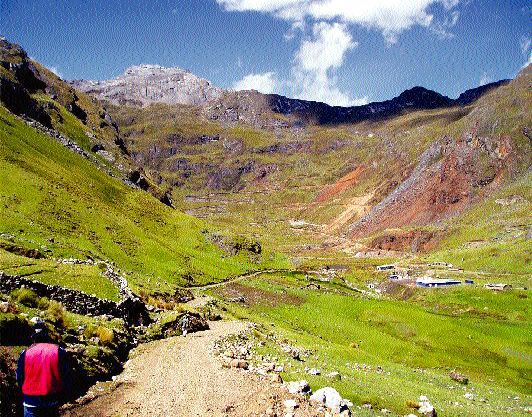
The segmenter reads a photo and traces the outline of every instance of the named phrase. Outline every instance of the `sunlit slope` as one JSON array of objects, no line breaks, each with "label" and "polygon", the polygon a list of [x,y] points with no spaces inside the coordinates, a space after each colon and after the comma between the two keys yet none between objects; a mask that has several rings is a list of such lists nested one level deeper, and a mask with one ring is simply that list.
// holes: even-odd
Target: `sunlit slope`
[{"label": "sunlit slope", "polygon": [[163,290],[174,284],[196,284],[221,280],[257,267],[245,255],[229,256],[208,241],[202,232],[205,226],[202,222],[164,205],[147,193],[130,187],[100,171],[88,161],[65,148],[50,137],[30,127],[7,111],[4,107],[0,107],[0,241],[25,248],[36,248],[47,257],[67,257],[103,259],[112,261],[127,274],[134,288],[146,286],[151,290]]}]

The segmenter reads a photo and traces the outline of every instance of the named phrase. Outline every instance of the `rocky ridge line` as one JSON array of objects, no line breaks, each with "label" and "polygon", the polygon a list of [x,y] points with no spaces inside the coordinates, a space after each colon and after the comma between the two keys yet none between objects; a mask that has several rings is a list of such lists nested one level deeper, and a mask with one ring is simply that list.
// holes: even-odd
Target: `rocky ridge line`
[{"label": "rocky ridge line", "polygon": [[157,65],[140,65],[130,67],[121,75],[113,79],[101,81],[83,80],[74,80],[70,84],[77,89],[95,95],[116,105],[129,104],[143,107],[153,103],[196,105],[202,105],[221,96],[222,90],[214,86],[207,80],[200,78],[188,71],[176,67],[168,68]]}]

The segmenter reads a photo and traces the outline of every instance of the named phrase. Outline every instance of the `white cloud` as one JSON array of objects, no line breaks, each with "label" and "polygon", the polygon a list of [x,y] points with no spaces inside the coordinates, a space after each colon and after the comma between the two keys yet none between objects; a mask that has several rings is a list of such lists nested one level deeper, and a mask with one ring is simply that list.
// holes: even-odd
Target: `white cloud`
[{"label": "white cloud", "polygon": [[216,0],[216,2],[229,11],[253,11],[271,14],[278,18],[293,22],[303,21],[307,17],[315,21],[338,21],[348,24],[355,24],[380,30],[388,42],[395,43],[399,34],[415,25],[429,27],[433,20],[433,16],[428,10],[431,5],[440,4],[448,11],[457,6],[461,0],[310,0]]},{"label": "white cloud", "polygon": [[432,25],[430,26],[430,30],[434,33],[441,39],[450,39],[455,37],[451,30],[458,22],[460,15],[460,11],[454,10],[447,15],[440,21],[434,21]]},{"label": "white cloud", "polygon": [[491,76],[486,72],[484,72],[481,76],[479,82],[479,86],[482,86],[490,83],[493,82],[493,77]]},{"label": "white cloud", "polygon": [[528,65],[532,64],[532,51],[529,55],[527,63],[526,61],[522,67],[522,69],[526,68]]},{"label": "white cloud", "polygon": [[532,40],[530,37],[524,36],[520,38],[520,46],[521,52],[525,55],[527,55],[531,45],[532,41]]},{"label": "white cloud", "polygon": [[338,68],[343,64],[344,56],[347,51],[356,47],[359,44],[353,40],[345,25],[338,23],[328,24],[330,23],[321,22],[314,25],[313,30],[313,38],[304,40],[301,45],[299,50],[296,55],[296,61],[301,69],[305,71],[325,71],[331,68]]},{"label": "white cloud", "polygon": [[[336,70],[342,66],[346,54],[359,44],[351,38],[349,31],[349,25],[356,25],[380,31],[388,44],[394,44],[402,32],[416,25],[429,28],[441,38],[453,37],[449,30],[458,22],[460,12],[453,10],[462,0],[215,0],[218,4],[228,11],[254,11],[268,14],[291,23],[291,28],[284,37],[288,40],[293,39],[298,31],[305,33],[308,27],[312,26],[312,33],[310,38],[304,36],[293,62],[290,79],[283,82],[276,80],[272,73],[250,74],[234,85],[258,89],[258,87],[250,87],[252,80],[255,85],[264,86],[263,89],[280,89],[284,86],[293,95],[299,98],[326,102],[333,105],[351,105],[364,104],[369,98],[352,98],[338,87]],[[444,11],[443,17],[436,21],[429,8],[437,3]]]},{"label": "white cloud", "polygon": [[333,105],[347,106],[367,104],[368,97],[358,98],[353,98],[339,89],[335,70],[342,66],[346,53],[357,46],[344,24],[320,22],[313,26],[312,35],[304,40],[295,55],[289,79],[283,81],[278,79],[273,71],[260,74],[248,74],[232,86],[236,90],[247,90],[254,89],[264,93],[282,93],[285,89],[290,96],[301,99],[324,102]]},{"label": "white cloud", "polygon": [[316,101],[320,101],[335,105],[347,106],[352,105],[356,102],[337,87],[337,79],[334,73],[336,69],[342,66],[346,53],[358,45],[352,38],[345,24],[320,22],[314,25],[312,38],[304,40],[296,54],[292,71],[292,78],[289,83],[293,94],[298,98]]},{"label": "white cloud", "polygon": [[520,40],[519,44],[522,54],[526,57],[528,57],[528,59],[523,65],[521,68],[522,69],[526,68],[528,65],[532,64],[532,51],[530,51],[530,49],[532,45],[532,40],[530,37],[526,36],[522,36]]},{"label": "white cloud", "polygon": [[253,74],[249,74],[245,76],[240,80],[233,84],[233,89],[238,91],[241,90],[256,90],[262,93],[267,94],[279,92],[281,83],[275,78],[275,73],[271,72],[265,72],[267,73]]}]

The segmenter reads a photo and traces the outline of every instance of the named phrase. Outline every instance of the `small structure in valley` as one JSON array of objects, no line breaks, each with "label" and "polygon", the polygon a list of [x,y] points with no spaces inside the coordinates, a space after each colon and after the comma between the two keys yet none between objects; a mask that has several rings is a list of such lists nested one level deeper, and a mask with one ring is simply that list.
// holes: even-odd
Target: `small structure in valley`
[{"label": "small structure in valley", "polygon": [[395,269],[395,265],[391,264],[387,264],[389,265],[380,265],[376,267],[377,272],[378,271],[382,271],[391,270]]},{"label": "small structure in valley", "polygon": [[422,287],[443,287],[456,285],[460,285],[461,281],[456,280],[452,279],[447,279],[427,277],[423,277],[416,280],[416,285]]},{"label": "small structure in valley", "polygon": [[499,283],[488,283],[484,285],[485,287],[486,288],[495,291],[502,291],[511,289],[513,287],[509,284]]}]

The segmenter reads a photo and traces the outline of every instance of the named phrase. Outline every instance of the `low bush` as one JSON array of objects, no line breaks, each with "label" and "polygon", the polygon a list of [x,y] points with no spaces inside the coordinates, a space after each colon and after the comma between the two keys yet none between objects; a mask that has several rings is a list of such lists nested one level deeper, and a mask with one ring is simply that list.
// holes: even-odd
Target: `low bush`
[{"label": "low bush", "polygon": [[98,326],[96,329],[95,334],[99,339],[102,345],[107,345],[113,342],[114,338],[114,333],[112,329],[107,328],[103,326]]},{"label": "low bush", "polygon": [[114,340],[114,331],[102,325],[90,324],[84,330],[83,335],[88,339],[93,337],[97,337],[99,339],[99,343],[103,345],[107,345],[111,344]]},{"label": "low bush", "polygon": [[47,309],[49,302],[46,298],[38,296],[33,290],[26,288],[21,288],[15,290],[11,292],[11,297],[13,301],[18,302],[28,307],[43,309]]},{"label": "low bush", "polygon": [[64,308],[61,303],[51,300],[53,301],[49,301],[49,305],[44,314],[46,319],[53,323],[55,326],[59,327],[64,328],[66,323],[66,313]]}]

